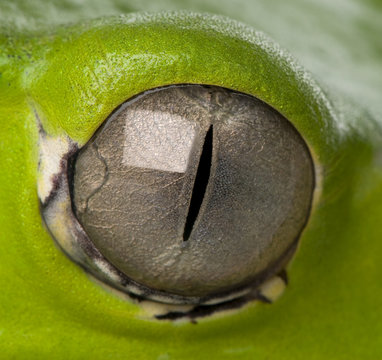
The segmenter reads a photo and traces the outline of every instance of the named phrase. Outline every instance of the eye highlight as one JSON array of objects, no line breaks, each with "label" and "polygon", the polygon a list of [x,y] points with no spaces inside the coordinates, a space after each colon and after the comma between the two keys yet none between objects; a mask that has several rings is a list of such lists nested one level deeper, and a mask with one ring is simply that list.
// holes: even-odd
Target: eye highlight
[{"label": "eye highlight", "polygon": [[[65,248],[67,253],[94,275],[107,283],[136,297],[165,303],[194,304],[200,307],[220,304],[237,299],[259,298],[261,285],[281,273],[295,251],[299,237],[309,217],[314,185],[314,168],[309,151],[303,139],[287,119],[263,102],[251,96],[217,87],[196,85],[180,85],[150,90],[128,101],[115,111],[86,145],[71,156],[67,170],[71,221],[77,230],[71,231],[72,243],[76,250]],[[59,234],[55,238],[61,245],[63,236]]]}]

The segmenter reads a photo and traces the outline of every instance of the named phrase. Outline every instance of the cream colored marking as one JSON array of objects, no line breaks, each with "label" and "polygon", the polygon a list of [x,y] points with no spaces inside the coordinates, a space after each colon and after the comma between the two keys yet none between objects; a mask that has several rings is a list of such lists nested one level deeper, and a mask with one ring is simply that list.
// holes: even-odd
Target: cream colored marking
[{"label": "cream colored marking", "polygon": [[268,280],[262,285],[260,287],[260,293],[272,302],[273,302],[279,298],[284,291],[286,287],[286,285],[283,279],[278,276],[276,276]]},{"label": "cream colored marking", "polygon": [[40,159],[38,178],[38,195],[41,201],[44,203],[52,191],[54,184],[54,176],[59,174],[61,170],[61,161],[64,155],[69,152],[71,141],[68,137],[62,136],[52,137],[40,132],[39,146],[40,148]]},{"label": "cream colored marking", "polygon": [[144,313],[144,315],[148,316],[153,317],[161,315],[164,315],[170,312],[178,312],[185,313],[185,314],[190,311],[196,306],[194,305],[180,305],[162,304],[151,301],[143,301],[139,303]]},{"label": "cream colored marking", "polygon": [[245,295],[252,291],[252,289],[251,288],[247,288],[238,292],[234,292],[226,296],[222,297],[213,298],[207,301],[203,302],[203,305],[214,305],[221,304],[221,303],[236,299]]},{"label": "cream colored marking", "polygon": [[56,205],[53,211],[49,211],[44,214],[45,221],[48,227],[65,251],[69,253],[74,253],[73,241],[72,237],[68,229],[71,220],[67,213],[67,201],[66,197],[62,198],[62,193],[56,198]]},{"label": "cream colored marking", "polygon": [[101,272],[102,273],[107,275],[109,279],[115,281],[117,284],[120,280],[120,277],[114,272],[113,272],[105,261],[94,258],[93,260],[94,264]]}]

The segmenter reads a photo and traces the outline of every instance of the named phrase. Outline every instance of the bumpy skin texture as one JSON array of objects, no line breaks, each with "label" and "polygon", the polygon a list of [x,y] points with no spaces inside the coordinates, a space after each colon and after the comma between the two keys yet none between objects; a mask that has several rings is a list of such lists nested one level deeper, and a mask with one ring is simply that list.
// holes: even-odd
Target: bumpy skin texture
[{"label": "bumpy skin texture", "polygon": [[[366,69],[358,91],[340,82],[337,74],[328,81],[337,95],[325,94],[306,72],[264,35],[236,22],[218,17],[185,13],[163,13],[155,15],[133,15],[89,21],[57,28],[53,22],[62,23],[119,12],[119,1],[112,2],[103,9],[99,1],[94,7],[90,1],[77,10],[69,0],[56,6],[67,7],[62,17],[50,16],[49,31],[39,24],[37,7],[44,8],[43,2],[29,3],[5,1],[1,3],[3,19],[0,40],[0,148],[1,154],[0,189],[0,275],[0,343],[3,358],[53,359],[78,358],[192,359],[197,357],[212,359],[347,359],[351,358],[376,359],[382,356],[381,240],[382,190],[382,150],[380,110],[374,92],[382,89],[379,72],[373,76]],[[251,305],[239,313],[194,324],[176,324],[146,320],[140,308],[115,297],[89,280],[83,271],[69,260],[56,248],[41,221],[36,189],[38,157],[38,116],[49,135],[68,135],[83,145],[115,107],[134,95],[147,89],[175,83],[201,83],[221,86],[251,94],[268,103],[292,122],[309,146],[320,174],[311,219],[301,239],[301,246],[289,268],[291,282],[282,298],[272,305]],[[359,27],[358,35],[365,33],[363,54],[368,54],[367,61],[362,61],[364,55],[346,58],[344,68],[331,56],[320,55],[320,45],[329,33],[317,34],[318,49],[312,66],[317,75],[327,76],[325,60],[332,59],[328,68],[354,69],[354,79],[362,79],[361,64],[375,70],[381,61],[381,48],[374,37],[380,25],[371,18],[355,22],[354,8],[343,7],[352,31]],[[304,20],[294,19],[293,26],[281,15],[277,20],[280,37],[316,18],[316,8],[305,8]],[[233,15],[241,13],[259,20],[272,13],[243,1],[236,5]],[[351,55],[356,47],[340,30],[332,29],[330,33]],[[347,95],[359,94],[360,101],[369,107],[373,116],[337,93],[342,87]],[[211,1],[202,6],[219,13],[229,12],[229,6]],[[371,16],[374,4],[364,5],[352,3]],[[24,9],[37,18],[37,22],[20,13]],[[312,58],[309,47],[302,59],[305,63]],[[265,30],[274,31],[270,21],[263,22]],[[296,45],[297,55],[304,54],[303,46]],[[163,8],[180,6],[167,1]],[[198,3],[181,6],[197,9]],[[151,4],[142,3],[148,11]],[[153,10],[161,6],[156,1]]]}]

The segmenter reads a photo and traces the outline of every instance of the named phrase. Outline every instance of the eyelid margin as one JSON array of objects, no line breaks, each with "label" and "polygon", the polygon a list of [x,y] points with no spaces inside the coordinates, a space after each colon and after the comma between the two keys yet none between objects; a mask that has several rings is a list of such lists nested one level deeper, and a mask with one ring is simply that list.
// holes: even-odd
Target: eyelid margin
[{"label": "eyelid margin", "polygon": [[[337,125],[336,114],[325,94],[311,77],[291,56],[263,34],[241,23],[219,16],[182,12],[164,12],[157,14],[134,14],[122,17],[112,17],[101,23],[97,20],[71,27],[70,35],[55,34],[54,42],[46,40],[48,49],[45,60],[28,71],[29,79],[24,80],[32,103],[39,111],[44,128],[57,134],[65,134],[80,144],[86,143],[108,115],[127,99],[150,89],[173,84],[189,83],[221,86],[257,97],[281,113],[296,127],[320,162],[324,162],[341,138],[341,130]],[[102,40],[94,40],[95,34]]]}]

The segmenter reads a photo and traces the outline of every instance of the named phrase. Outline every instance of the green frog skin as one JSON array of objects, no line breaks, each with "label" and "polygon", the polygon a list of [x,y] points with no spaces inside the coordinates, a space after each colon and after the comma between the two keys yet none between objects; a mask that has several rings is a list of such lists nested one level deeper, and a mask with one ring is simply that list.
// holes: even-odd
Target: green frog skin
[{"label": "green frog skin", "polygon": [[[201,2],[119,2],[85,1],[80,5],[68,0],[64,2],[3,1],[0,5],[0,244],[0,358],[9,359],[276,359],[379,359],[382,355],[382,268],[380,259],[382,255],[382,131],[380,95],[382,90],[380,24],[381,9],[377,3],[348,1],[336,6],[295,1],[291,3],[295,11],[287,12],[281,0],[265,3],[213,1]],[[178,322],[151,319],[148,310],[105,289],[94,281],[56,246],[41,218],[38,187],[44,175],[41,171],[41,129],[56,142],[52,157],[66,141],[83,146],[116,107],[147,89],[173,84],[209,84],[252,95],[273,107],[293,124],[309,147],[316,172],[316,184],[310,219],[300,239],[299,248],[288,267],[289,283],[283,295],[272,304],[253,302],[232,313],[219,313],[194,324],[186,320]],[[291,50],[315,75],[310,74],[289,54],[258,29],[265,31]],[[195,13],[190,10],[228,15],[251,26],[221,16]],[[308,30],[320,21],[324,24],[322,29]],[[136,10],[147,10],[151,13],[129,13]]]}]

